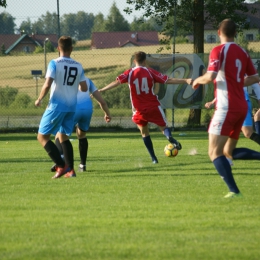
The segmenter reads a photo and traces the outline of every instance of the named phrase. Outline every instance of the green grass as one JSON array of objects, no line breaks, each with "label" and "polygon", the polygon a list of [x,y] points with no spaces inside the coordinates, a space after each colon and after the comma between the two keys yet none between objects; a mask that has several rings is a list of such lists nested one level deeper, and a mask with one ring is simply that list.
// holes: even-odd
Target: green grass
[{"label": "green grass", "polygon": [[[234,161],[233,172],[238,185],[244,195],[243,199],[222,199],[228,191],[224,183],[216,172],[207,155],[207,132],[186,132],[187,136],[179,136],[180,131],[172,133],[184,146],[176,158],[168,158],[163,155],[163,149],[167,142],[162,134],[156,131],[151,133],[154,146],[159,162],[158,166],[152,164],[138,131],[130,133],[119,132],[103,133],[88,133],[89,141],[89,156],[86,173],[77,173],[77,178],[51,180],[52,174],[49,169],[53,165],[45,151],[36,140],[36,134],[1,134],[0,139],[1,154],[0,191],[0,259],[114,259],[230,259],[260,259],[260,253],[260,204],[260,190],[259,161]],[[258,150],[259,148],[255,143],[242,137],[238,145]],[[72,135],[75,157],[75,166],[79,163],[76,136]],[[193,156],[188,153],[193,149],[197,149],[197,154]]]}]

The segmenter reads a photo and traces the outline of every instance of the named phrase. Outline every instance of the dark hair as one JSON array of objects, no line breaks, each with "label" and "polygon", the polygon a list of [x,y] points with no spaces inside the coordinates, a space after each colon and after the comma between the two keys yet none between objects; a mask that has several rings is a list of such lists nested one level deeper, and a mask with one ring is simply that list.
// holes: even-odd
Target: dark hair
[{"label": "dark hair", "polygon": [[69,36],[61,36],[58,41],[58,46],[65,52],[70,51],[72,47],[72,38]]},{"label": "dark hair", "polygon": [[134,55],[134,59],[135,57],[136,62],[141,63],[145,61],[146,59],[146,53],[141,51],[138,51],[140,52],[136,52]]},{"label": "dark hair", "polygon": [[235,37],[236,33],[236,29],[237,27],[235,23],[235,22],[230,19],[224,19],[219,25],[219,29],[223,34],[229,38]]}]

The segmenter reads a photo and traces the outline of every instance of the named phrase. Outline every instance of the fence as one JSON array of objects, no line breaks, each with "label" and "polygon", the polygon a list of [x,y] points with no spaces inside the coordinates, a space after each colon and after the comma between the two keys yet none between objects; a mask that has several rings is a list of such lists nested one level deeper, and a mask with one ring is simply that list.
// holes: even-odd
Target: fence
[{"label": "fence", "polygon": [[[42,36],[42,42],[38,42],[43,51],[27,51],[31,48],[28,42],[31,36],[18,38],[27,42],[21,51],[15,51],[11,52],[6,55],[2,52],[0,59],[0,129],[29,128],[37,128],[42,114],[48,102],[48,98],[46,96],[41,108],[34,107],[34,102],[37,97],[44,82],[44,76],[48,62],[52,59],[58,57],[58,52],[50,52],[52,49],[47,49],[46,45],[48,41],[48,34]],[[82,63],[86,76],[92,79],[96,86],[100,88],[105,86],[116,78],[116,76],[132,65],[132,56],[134,52],[141,50],[149,54],[147,59],[148,65],[172,77],[177,77],[181,78],[187,75],[194,78],[202,74],[207,66],[208,59],[208,55],[211,49],[218,44],[216,41],[204,44],[205,53],[196,55],[192,54],[193,50],[193,44],[188,42],[181,43],[176,44],[169,49],[164,48],[158,55],[157,52],[163,45],[142,46],[132,45],[126,47],[98,49],[90,49],[90,40],[81,41],[77,40],[71,57]],[[212,110],[204,110],[204,104],[213,98],[213,89],[212,85],[201,86],[198,91],[193,91],[189,85],[169,86],[159,85],[155,86],[160,102],[165,110],[169,125],[176,127],[182,127],[187,125],[190,109],[202,109],[201,120],[201,125],[207,125],[212,114]],[[111,109],[112,119],[111,123],[106,124],[103,119],[103,115],[97,103],[93,100],[94,108],[94,112],[91,123],[91,127],[116,127],[131,128],[135,127],[131,120],[131,110],[128,87],[124,85],[103,95]],[[260,72],[260,58],[258,50],[260,46],[260,42],[255,39],[250,40],[247,46],[259,74]],[[254,107],[258,107],[253,91],[249,90]],[[9,36],[1,35],[2,39]],[[13,11],[7,8],[6,12]],[[67,9],[67,14],[71,11]],[[118,88],[125,89],[119,91]],[[175,54],[172,54],[174,48]],[[16,45],[20,42],[16,41]]]}]

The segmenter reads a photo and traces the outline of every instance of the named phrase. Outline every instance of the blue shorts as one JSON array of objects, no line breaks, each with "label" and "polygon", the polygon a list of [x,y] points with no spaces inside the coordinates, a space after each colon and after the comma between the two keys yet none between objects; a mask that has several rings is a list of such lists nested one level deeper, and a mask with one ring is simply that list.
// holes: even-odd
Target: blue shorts
[{"label": "blue shorts", "polygon": [[251,113],[252,109],[252,106],[250,100],[247,100],[248,108],[247,114],[242,126],[253,126],[252,117],[252,111]]},{"label": "blue shorts", "polygon": [[40,124],[38,132],[41,134],[46,135],[51,134],[56,135],[57,131],[68,136],[72,133],[74,126],[73,121],[75,112],[64,112],[49,110],[45,110],[45,111],[40,122]]},{"label": "blue shorts", "polygon": [[93,109],[89,109],[85,110],[77,110],[74,116],[74,125],[78,125],[76,126],[81,130],[85,132],[89,129],[90,124],[93,112]]}]

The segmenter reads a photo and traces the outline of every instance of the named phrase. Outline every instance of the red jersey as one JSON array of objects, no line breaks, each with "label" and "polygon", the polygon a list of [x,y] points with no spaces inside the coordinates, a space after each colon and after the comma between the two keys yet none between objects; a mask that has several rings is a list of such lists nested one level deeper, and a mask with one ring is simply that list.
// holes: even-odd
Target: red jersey
[{"label": "red jersey", "polygon": [[156,107],[160,106],[160,104],[157,97],[154,93],[153,89],[154,87],[154,83],[164,83],[168,80],[168,76],[161,73],[153,69],[140,66],[129,69],[116,78],[122,83],[128,83],[130,91],[131,102],[133,109],[140,111],[152,107]]},{"label": "red jersey", "polygon": [[247,73],[248,76],[257,75],[257,72],[247,52],[235,43],[233,42],[220,45],[212,49],[209,59],[209,63],[207,71],[212,72],[218,73],[216,79],[214,80],[216,103],[216,109],[233,111],[237,111],[247,109],[247,104],[244,97],[243,86],[244,88],[244,78]]}]

